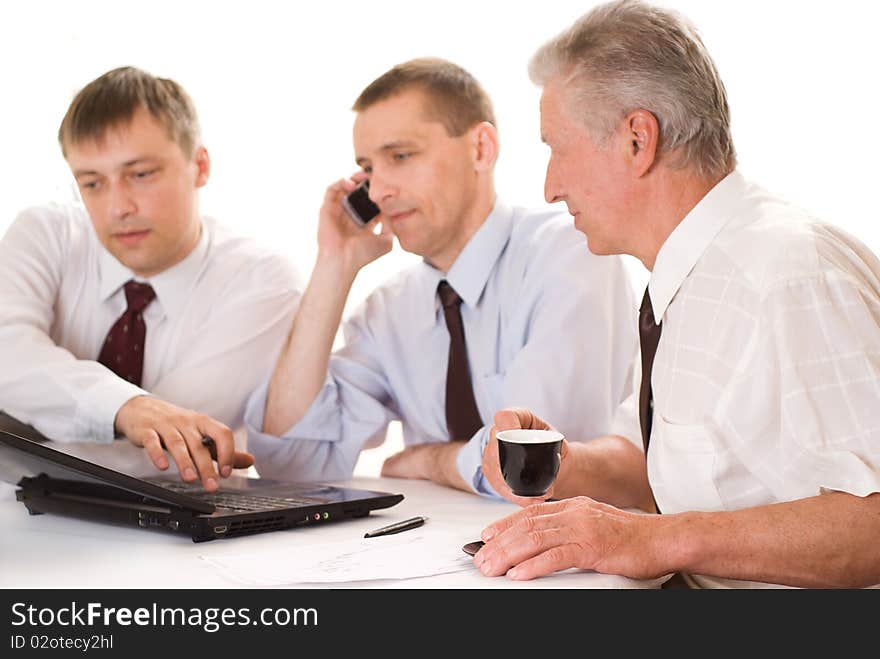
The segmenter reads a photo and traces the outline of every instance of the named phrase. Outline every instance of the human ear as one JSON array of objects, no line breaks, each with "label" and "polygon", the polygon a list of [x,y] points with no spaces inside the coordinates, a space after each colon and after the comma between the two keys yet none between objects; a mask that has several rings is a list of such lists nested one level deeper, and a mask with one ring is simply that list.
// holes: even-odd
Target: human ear
[{"label": "human ear", "polygon": [[498,156],[499,148],[499,142],[497,130],[493,124],[484,121],[474,126],[470,131],[470,137],[473,149],[475,170],[488,170],[492,168]]},{"label": "human ear", "polygon": [[657,150],[659,142],[659,123],[654,114],[643,109],[639,109],[629,114],[625,120],[625,134],[628,146],[628,155],[636,176],[641,176],[647,173],[655,163],[657,158]]},{"label": "human ear", "polygon": [[199,145],[196,149],[194,160],[197,167],[196,187],[202,187],[207,183],[210,173],[210,158],[207,149],[203,146]]}]

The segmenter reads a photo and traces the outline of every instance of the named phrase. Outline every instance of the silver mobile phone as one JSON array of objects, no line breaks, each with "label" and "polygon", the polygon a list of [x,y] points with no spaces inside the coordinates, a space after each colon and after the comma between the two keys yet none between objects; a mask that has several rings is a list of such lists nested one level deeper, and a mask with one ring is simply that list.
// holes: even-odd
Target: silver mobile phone
[{"label": "silver mobile phone", "polygon": [[369,180],[367,179],[361,183],[350,193],[343,198],[342,205],[346,211],[359,226],[364,226],[380,213],[380,209],[369,197]]}]

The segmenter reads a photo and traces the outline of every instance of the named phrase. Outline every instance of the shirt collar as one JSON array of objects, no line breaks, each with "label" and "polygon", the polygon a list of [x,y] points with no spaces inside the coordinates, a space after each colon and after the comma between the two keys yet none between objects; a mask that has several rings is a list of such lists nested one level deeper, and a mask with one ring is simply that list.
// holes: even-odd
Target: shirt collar
[{"label": "shirt collar", "polygon": [[100,286],[99,291],[101,302],[109,300],[128,280],[147,281],[153,288],[165,314],[176,315],[185,308],[192,287],[204,263],[209,247],[210,239],[207,223],[202,222],[200,238],[196,246],[189,255],[176,265],[148,279],[140,278],[120,262],[102,246],[100,250],[99,266],[100,272]]},{"label": "shirt collar", "polygon": [[666,310],[686,278],[717,235],[729,220],[735,215],[745,196],[747,183],[738,170],[734,170],[711,189],[685,217],[671,233],[659,250],[649,282],[649,291],[655,319],[661,323]]},{"label": "shirt collar", "polygon": [[426,262],[421,264],[424,289],[420,285],[426,305],[425,313],[432,327],[437,321],[440,303],[436,293],[437,284],[445,278],[459,295],[466,306],[473,308],[477,306],[497,261],[507,244],[511,234],[513,219],[513,209],[497,199],[496,203],[484,222],[464,247],[446,274]]}]

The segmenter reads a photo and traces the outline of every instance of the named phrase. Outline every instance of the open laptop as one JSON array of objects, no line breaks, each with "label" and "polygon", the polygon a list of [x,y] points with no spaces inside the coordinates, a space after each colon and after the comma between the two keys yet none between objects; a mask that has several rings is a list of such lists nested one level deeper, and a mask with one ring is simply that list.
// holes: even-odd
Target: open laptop
[{"label": "open laptop", "polygon": [[403,495],[320,484],[298,484],[233,476],[220,481],[220,491],[206,493],[199,483],[190,484],[171,478],[136,478],[43,445],[47,439],[30,427],[0,412],[0,480],[17,485],[16,498],[23,503],[31,514],[56,513],[150,529],[159,529],[188,535],[196,542],[303,526],[319,525],[344,519],[367,516],[371,510],[389,508],[404,499]]}]

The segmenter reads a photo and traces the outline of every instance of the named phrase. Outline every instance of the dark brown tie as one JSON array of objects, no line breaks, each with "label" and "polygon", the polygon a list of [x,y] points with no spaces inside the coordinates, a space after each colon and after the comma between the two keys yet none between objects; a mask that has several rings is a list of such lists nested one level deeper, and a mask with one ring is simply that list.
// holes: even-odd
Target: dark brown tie
[{"label": "dark brown tie", "polygon": [[155,297],[155,292],[149,284],[129,280],[124,287],[128,307],[111,328],[102,347],[98,360],[122,378],[138,386],[141,384],[146,334],[146,326],[141,313]]},{"label": "dark brown tie", "polygon": [[[658,325],[655,321],[653,309],[647,286],[640,309],[639,324],[639,332],[641,352],[642,376],[640,391],[639,407],[642,436],[646,459],[652,430],[653,410],[653,396],[651,380],[652,368],[662,329],[662,323]],[[680,573],[676,573],[662,585],[662,589],[686,589],[690,587]],[[657,514],[663,514],[660,509],[652,493],[652,498]]]},{"label": "dark brown tie", "polygon": [[648,289],[646,288],[640,309],[639,323],[642,375],[639,402],[639,409],[642,437],[646,458],[651,435],[653,415],[653,396],[651,378],[654,359],[661,333],[661,326],[655,322],[652,305]]},{"label": "dark brown tie", "polygon": [[445,407],[448,432],[451,440],[470,439],[483,424],[475,401],[467,355],[463,324],[460,310],[461,298],[445,279],[439,282],[437,291],[442,304],[447,327],[450,337],[446,386],[446,402]]}]

